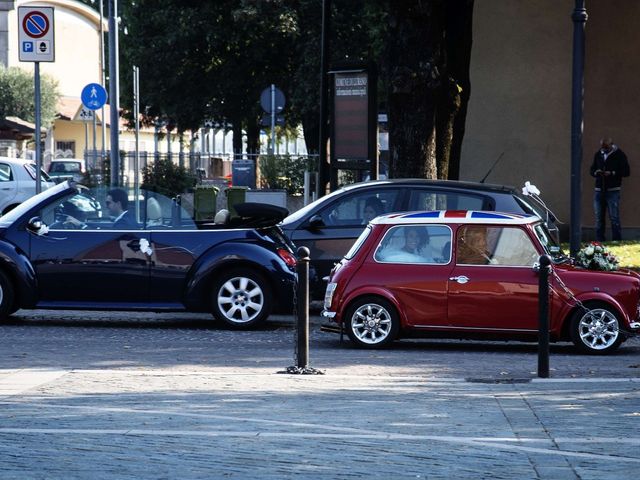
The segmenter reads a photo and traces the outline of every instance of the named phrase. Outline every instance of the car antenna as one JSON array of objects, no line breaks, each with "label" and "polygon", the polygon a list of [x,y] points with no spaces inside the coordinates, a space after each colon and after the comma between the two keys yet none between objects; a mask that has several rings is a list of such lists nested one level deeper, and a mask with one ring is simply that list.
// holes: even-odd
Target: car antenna
[{"label": "car antenna", "polygon": [[486,179],[490,174],[494,168],[498,163],[503,156],[505,152],[503,151],[498,157],[486,174],[480,181],[480,183],[484,183]]}]

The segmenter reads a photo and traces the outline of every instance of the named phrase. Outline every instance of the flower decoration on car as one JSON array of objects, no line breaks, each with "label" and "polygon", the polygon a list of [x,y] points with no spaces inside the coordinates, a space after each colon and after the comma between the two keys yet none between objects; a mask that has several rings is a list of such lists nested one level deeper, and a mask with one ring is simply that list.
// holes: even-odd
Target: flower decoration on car
[{"label": "flower decoration on car", "polygon": [[153,251],[148,240],[144,238],[143,238],[141,239],[140,240],[140,250],[141,252],[150,256],[152,255]]},{"label": "flower decoration on car", "polygon": [[522,191],[523,195],[528,196],[538,196],[540,195],[540,191],[536,186],[532,184],[528,181],[527,182],[526,180],[525,185],[522,189]]},{"label": "flower decoration on car", "polygon": [[581,249],[577,254],[575,260],[575,264],[578,266],[586,269],[604,271],[613,271],[618,269],[618,264],[619,262],[616,256],[611,253],[606,247],[598,242],[590,242],[587,246]]}]

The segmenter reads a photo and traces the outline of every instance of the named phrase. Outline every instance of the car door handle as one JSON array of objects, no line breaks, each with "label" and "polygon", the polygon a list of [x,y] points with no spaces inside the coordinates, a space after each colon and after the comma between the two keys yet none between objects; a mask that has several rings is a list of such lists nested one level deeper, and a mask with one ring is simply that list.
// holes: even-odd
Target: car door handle
[{"label": "car door handle", "polygon": [[448,279],[451,281],[456,281],[457,283],[464,284],[468,282],[469,280],[470,279],[466,276],[462,275],[461,276],[451,277]]}]

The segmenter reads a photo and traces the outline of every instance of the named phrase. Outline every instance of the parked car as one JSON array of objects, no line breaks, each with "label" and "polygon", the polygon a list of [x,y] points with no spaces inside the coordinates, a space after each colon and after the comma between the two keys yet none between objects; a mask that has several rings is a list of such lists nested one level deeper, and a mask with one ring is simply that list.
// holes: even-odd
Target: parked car
[{"label": "parked car", "polygon": [[142,191],[126,210],[127,223],[112,219],[127,198],[110,195],[104,190],[92,190],[65,181],[24,202],[0,219],[0,320],[21,308],[180,311],[211,312],[215,318],[237,328],[249,328],[263,322],[271,312],[290,312],[295,282],[296,260],[289,243],[276,224],[287,214],[286,209],[272,206],[244,204],[235,206],[240,216],[231,220],[219,214],[216,223],[195,223],[179,204],[163,195]]},{"label": "parked car", "polygon": [[304,246],[310,249],[311,266],[310,291],[312,298],[321,299],[326,286],[325,278],[334,266],[346,253],[362,232],[370,218],[366,217],[365,210],[377,210],[374,216],[395,212],[442,209],[454,209],[503,211],[524,214],[534,214],[543,219],[556,239],[558,235],[555,219],[534,196],[525,196],[517,188],[468,182],[416,179],[396,179],[357,183],[342,188],[313,202],[284,219],[281,226],[286,235],[299,247]]},{"label": "parked car", "polygon": [[50,178],[57,183],[60,183],[66,180],[71,180],[77,182],[82,182],[86,170],[84,159],[72,158],[61,158],[57,159],[53,159],[49,165],[48,172]]},{"label": "parked car", "polygon": [[[36,164],[32,161],[28,160],[4,157],[0,157],[0,211],[3,215],[14,208],[22,202],[36,194]],[[41,169],[41,190],[44,190],[54,185],[47,174]]]},{"label": "parked car", "polygon": [[572,341],[583,353],[602,354],[613,352],[628,336],[640,333],[640,275],[629,270],[611,271],[593,271],[574,266],[562,252],[539,217],[504,213],[467,211],[437,211],[385,215],[374,219],[332,273],[327,287],[322,315],[343,327],[354,344],[365,347],[381,347],[400,337],[423,336],[467,338],[536,340],[538,331],[539,255],[549,254],[553,261],[553,272],[550,276],[550,335],[552,341]]}]

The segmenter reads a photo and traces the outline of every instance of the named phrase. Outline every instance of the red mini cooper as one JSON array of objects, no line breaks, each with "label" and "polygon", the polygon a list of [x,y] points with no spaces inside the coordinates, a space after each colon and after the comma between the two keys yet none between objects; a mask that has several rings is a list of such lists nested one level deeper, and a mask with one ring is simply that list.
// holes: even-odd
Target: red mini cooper
[{"label": "red mini cooper", "polygon": [[432,211],[395,214],[378,217],[371,222],[346,255],[332,271],[326,291],[323,316],[337,323],[356,345],[373,348],[385,346],[400,336],[425,336],[455,338],[511,339],[536,341],[538,332],[538,308],[539,256],[547,253],[553,260],[550,278],[550,336],[552,341],[571,341],[583,352],[597,354],[611,353],[628,337],[639,332],[640,274],[626,270],[605,272],[577,268],[562,252],[538,217],[482,211]]}]

